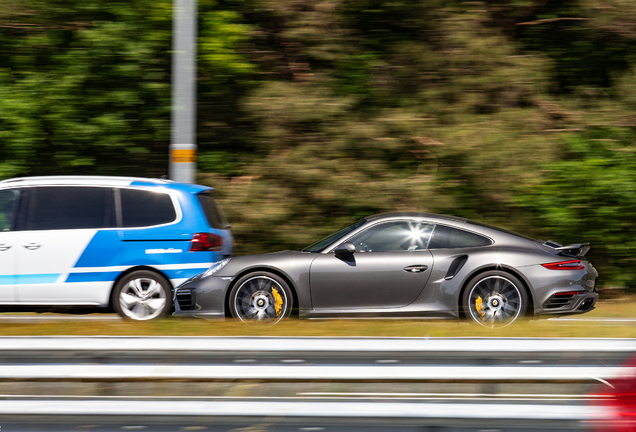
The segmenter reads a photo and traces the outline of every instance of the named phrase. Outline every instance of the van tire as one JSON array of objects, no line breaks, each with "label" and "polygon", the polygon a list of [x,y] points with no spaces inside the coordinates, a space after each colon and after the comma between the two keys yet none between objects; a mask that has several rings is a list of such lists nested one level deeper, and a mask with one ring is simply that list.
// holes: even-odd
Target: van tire
[{"label": "van tire", "polygon": [[121,278],[116,284],[112,294],[112,305],[114,310],[123,318],[127,320],[140,321],[144,321],[162,318],[166,316],[171,309],[172,305],[172,300],[171,295],[172,291],[170,282],[166,278],[160,274],[149,270],[138,270],[130,273]]}]

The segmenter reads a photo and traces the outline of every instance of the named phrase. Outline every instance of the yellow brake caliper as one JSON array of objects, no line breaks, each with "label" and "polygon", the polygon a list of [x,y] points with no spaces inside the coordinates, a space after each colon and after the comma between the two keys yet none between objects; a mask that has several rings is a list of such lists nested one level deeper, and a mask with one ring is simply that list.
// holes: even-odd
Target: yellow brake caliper
[{"label": "yellow brake caliper", "polygon": [[480,296],[476,299],[475,303],[475,307],[480,316],[481,319],[484,319],[485,313],[481,296]]},{"label": "yellow brake caliper", "polygon": [[282,310],[283,300],[278,291],[272,286],[272,294],[275,300],[275,309],[277,316],[281,316]]}]

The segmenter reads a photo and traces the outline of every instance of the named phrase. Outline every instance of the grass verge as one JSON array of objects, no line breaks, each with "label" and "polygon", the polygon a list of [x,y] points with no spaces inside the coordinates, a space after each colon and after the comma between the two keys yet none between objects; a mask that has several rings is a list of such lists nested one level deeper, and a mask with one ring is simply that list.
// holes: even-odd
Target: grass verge
[{"label": "grass verge", "polygon": [[615,338],[636,338],[636,322],[600,322],[595,319],[607,319],[636,318],[636,297],[625,297],[602,301],[597,304],[597,309],[587,314],[571,316],[571,318],[582,318],[587,321],[536,320],[518,324],[499,330],[491,330],[456,321],[412,320],[331,320],[309,321],[290,319],[271,327],[257,327],[243,325],[232,320],[224,321],[209,321],[197,319],[187,319],[169,318],[163,320],[148,322],[100,321],[20,322],[8,322],[1,325],[0,336],[27,336],[60,335],[93,336],[99,335],[118,336],[349,336],[372,337],[592,337]]}]

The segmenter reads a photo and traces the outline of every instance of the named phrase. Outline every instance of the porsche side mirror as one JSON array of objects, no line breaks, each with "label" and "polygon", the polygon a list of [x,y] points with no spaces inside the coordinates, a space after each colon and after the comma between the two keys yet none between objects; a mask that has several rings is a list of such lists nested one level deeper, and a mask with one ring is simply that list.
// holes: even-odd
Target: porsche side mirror
[{"label": "porsche side mirror", "polygon": [[335,254],[338,256],[349,255],[355,253],[356,248],[354,244],[351,242],[347,242],[340,244],[335,250]]}]

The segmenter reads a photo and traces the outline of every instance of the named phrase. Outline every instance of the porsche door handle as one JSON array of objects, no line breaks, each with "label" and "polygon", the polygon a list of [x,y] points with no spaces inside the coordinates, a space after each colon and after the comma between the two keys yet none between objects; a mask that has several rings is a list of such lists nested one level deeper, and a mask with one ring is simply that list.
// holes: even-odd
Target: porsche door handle
[{"label": "porsche door handle", "polygon": [[8,244],[0,244],[0,251],[5,251],[11,248],[12,246]]},{"label": "porsche door handle", "polygon": [[35,250],[41,247],[43,245],[35,243],[34,243],[31,243],[24,245],[24,247],[29,250]]},{"label": "porsche door handle", "polygon": [[428,266],[426,265],[412,265],[404,268],[404,271],[413,273],[417,273],[426,271],[428,268]]}]

